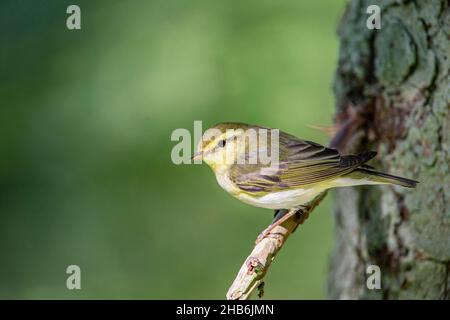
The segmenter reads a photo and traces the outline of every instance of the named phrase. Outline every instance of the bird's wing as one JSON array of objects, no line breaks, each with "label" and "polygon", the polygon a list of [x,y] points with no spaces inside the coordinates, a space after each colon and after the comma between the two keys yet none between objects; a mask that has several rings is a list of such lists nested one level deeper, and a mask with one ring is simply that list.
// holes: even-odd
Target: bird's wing
[{"label": "bird's wing", "polygon": [[235,164],[230,167],[230,178],[240,190],[249,194],[256,195],[263,195],[275,191],[280,191],[285,189],[298,188],[308,185],[324,182],[346,174],[354,170],[370,159],[375,156],[376,152],[365,152],[358,155],[353,155],[341,156],[337,150],[320,145],[316,143],[299,139],[286,133],[280,132],[280,161],[279,165],[274,167],[268,166],[261,168],[261,165],[241,164]]}]

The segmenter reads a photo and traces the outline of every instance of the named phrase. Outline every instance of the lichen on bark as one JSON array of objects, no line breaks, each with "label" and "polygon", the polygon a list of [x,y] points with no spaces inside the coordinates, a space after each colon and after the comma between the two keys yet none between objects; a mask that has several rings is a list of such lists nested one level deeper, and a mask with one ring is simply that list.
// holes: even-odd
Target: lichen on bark
[{"label": "lichen on bark", "polygon": [[[338,30],[341,45],[335,84],[336,108],[336,121],[338,126],[348,125],[346,138],[339,146],[342,152],[356,152],[367,149],[377,150],[378,154],[374,166],[384,171],[419,180],[420,184],[415,190],[396,187],[364,187],[337,190],[335,194],[335,247],[331,258],[328,291],[330,298],[381,298],[390,299],[413,298],[443,299],[450,298],[450,94],[450,13],[449,2],[443,0],[421,1],[376,1],[381,9],[381,30],[369,30],[366,26],[367,8],[374,1],[354,0],[349,2]],[[382,276],[382,290],[369,290],[366,286],[366,267],[371,264],[379,265]]]}]

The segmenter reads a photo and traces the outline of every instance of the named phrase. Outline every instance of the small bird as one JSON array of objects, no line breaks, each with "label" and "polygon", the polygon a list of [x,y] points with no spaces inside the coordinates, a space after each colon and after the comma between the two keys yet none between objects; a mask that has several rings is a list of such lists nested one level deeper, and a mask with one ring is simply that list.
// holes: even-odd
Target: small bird
[{"label": "small bird", "polygon": [[[380,172],[365,164],[377,154],[373,151],[368,151],[355,155],[342,155],[335,149],[326,147],[310,141],[301,139],[277,129],[277,138],[272,137],[273,129],[240,123],[220,123],[207,130],[192,159],[203,159],[212,169],[220,186],[231,195],[245,203],[255,206],[275,210],[275,219],[262,235],[264,237],[275,227],[300,210],[308,209],[308,204],[323,192],[331,188],[364,185],[376,185],[391,184],[411,188],[415,187],[418,181],[408,179]],[[273,146],[272,142],[277,142],[278,152],[277,163],[250,163],[251,156],[259,156],[263,154],[271,154]],[[262,129],[266,130],[268,139],[258,139],[257,148],[252,148],[248,132],[258,132]],[[206,132],[212,130],[217,133],[206,138]]]}]

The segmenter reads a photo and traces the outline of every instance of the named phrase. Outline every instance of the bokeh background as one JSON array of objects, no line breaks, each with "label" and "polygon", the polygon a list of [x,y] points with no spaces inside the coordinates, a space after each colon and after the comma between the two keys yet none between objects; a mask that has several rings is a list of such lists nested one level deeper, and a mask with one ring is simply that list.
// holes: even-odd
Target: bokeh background
[{"label": "bokeh background", "polygon": [[[242,204],[221,190],[209,168],[204,165],[176,165],[171,162],[171,150],[176,143],[169,139],[175,128],[193,129],[193,120],[202,120],[205,128],[221,121],[237,121],[276,127],[306,139],[327,143],[328,137],[307,125],[328,125],[332,123],[334,101],[331,89],[338,51],[337,26],[345,5],[344,1],[329,0],[309,1],[290,0],[218,1],[203,0],[99,1],[10,1],[0,2],[0,298],[49,299],[57,298],[222,299],[259,233],[272,219],[273,212]],[[267,278],[265,299],[301,299],[324,298],[328,259],[332,238],[332,222],[329,196],[288,242],[273,265]],[[77,3],[81,8],[82,30],[69,32],[66,27],[66,7]],[[81,291],[66,289],[66,266],[78,264],[82,272]]]}]

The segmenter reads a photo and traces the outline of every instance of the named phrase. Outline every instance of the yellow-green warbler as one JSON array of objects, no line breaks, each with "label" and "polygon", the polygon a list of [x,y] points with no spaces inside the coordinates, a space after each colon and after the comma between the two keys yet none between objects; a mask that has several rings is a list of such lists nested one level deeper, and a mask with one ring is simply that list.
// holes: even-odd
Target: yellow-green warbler
[{"label": "yellow-green warbler", "polygon": [[[233,196],[242,201],[253,206],[284,211],[276,216],[270,230],[299,210],[306,208],[313,199],[323,192],[331,188],[364,185],[371,185],[392,184],[410,188],[415,187],[418,181],[408,179],[376,171],[371,167],[364,164],[377,154],[373,151],[363,152],[357,155],[340,155],[337,150],[320,145],[316,143],[300,139],[284,132],[276,130],[277,135],[273,135],[275,129],[271,129],[258,126],[239,123],[221,123],[207,130],[215,133],[204,139],[200,142],[193,159],[203,159],[213,170],[220,186]],[[264,154],[276,154],[277,158],[275,163],[261,163],[261,161],[250,161]],[[260,132],[265,131],[264,139],[257,140],[257,146],[249,132]]]}]

